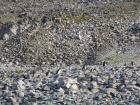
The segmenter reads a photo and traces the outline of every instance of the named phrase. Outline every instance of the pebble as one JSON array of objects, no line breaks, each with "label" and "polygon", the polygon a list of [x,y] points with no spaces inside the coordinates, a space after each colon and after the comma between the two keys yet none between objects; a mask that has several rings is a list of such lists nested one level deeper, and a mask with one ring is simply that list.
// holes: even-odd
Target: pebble
[{"label": "pebble", "polygon": [[69,78],[68,77],[67,83],[72,84],[77,83],[77,79]]},{"label": "pebble", "polygon": [[107,89],[107,94],[109,95],[113,94],[114,95],[118,94],[117,93],[116,89],[110,88]]},{"label": "pebble", "polygon": [[92,89],[92,92],[95,94],[100,91],[99,90],[98,88],[94,88],[96,89]]},{"label": "pebble", "polygon": [[65,84],[64,80],[62,79],[64,78],[60,78],[59,77],[58,82],[59,87],[63,87]]},{"label": "pebble", "polygon": [[65,93],[64,89],[60,88],[58,91],[63,94]]},{"label": "pebble", "polygon": [[70,82],[69,84],[68,82],[66,85],[67,88],[70,88],[71,86]]},{"label": "pebble", "polygon": [[9,98],[11,99],[13,105],[19,105],[19,103],[18,103],[16,98],[13,97]]},{"label": "pebble", "polygon": [[21,90],[25,90],[26,86],[25,88],[25,83],[21,80],[19,80],[18,83],[18,89]]},{"label": "pebble", "polygon": [[91,83],[89,83],[88,82],[87,87],[90,92],[94,87],[95,86]]},{"label": "pebble", "polygon": [[19,97],[24,97],[25,93],[22,91],[17,91]]},{"label": "pebble", "polygon": [[72,92],[78,92],[79,90],[79,88],[77,84],[72,84],[71,87]]},{"label": "pebble", "polygon": [[93,88],[98,88],[97,82],[95,81],[92,82]]},{"label": "pebble", "polygon": [[140,76],[137,80],[137,82],[136,82],[139,87],[140,85]]},{"label": "pebble", "polygon": [[9,40],[9,38],[10,38],[8,34],[4,34],[4,40]]}]

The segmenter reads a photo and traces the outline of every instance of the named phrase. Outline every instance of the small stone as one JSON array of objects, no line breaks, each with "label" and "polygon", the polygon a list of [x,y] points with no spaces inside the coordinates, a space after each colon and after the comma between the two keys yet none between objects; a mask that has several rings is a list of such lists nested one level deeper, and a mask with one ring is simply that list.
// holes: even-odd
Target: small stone
[{"label": "small stone", "polygon": [[88,83],[87,87],[90,92],[93,88],[94,87],[92,83]]},{"label": "small stone", "polygon": [[107,89],[107,94],[109,95],[113,94],[114,95],[118,94],[117,93],[116,89],[110,88]]},{"label": "small stone", "polygon": [[129,82],[129,80],[124,80],[126,86]]},{"label": "small stone", "polygon": [[133,35],[132,37],[131,35],[131,40],[134,41],[138,38],[137,37]]},{"label": "small stone", "polygon": [[69,78],[68,79],[67,83],[68,83],[72,84],[77,83],[77,79]]},{"label": "small stone", "polygon": [[33,105],[39,105],[37,103],[33,103]]},{"label": "small stone", "polygon": [[17,60],[16,65],[19,66],[19,62]]},{"label": "small stone", "polygon": [[80,72],[78,77],[81,78],[85,78],[85,76],[83,72]]},{"label": "small stone", "polygon": [[72,84],[71,89],[73,92],[78,92],[79,90],[79,88],[77,84]]},{"label": "small stone", "polygon": [[14,97],[9,98],[11,99],[13,105],[19,105],[19,103],[18,103],[16,98]]},{"label": "small stone", "polygon": [[138,78],[137,81],[137,85],[140,86],[140,78]]},{"label": "small stone", "polygon": [[25,95],[23,91],[18,91],[19,98],[20,97],[24,97],[24,95]]},{"label": "small stone", "polygon": [[35,87],[39,89],[40,89],[40,88],[42,84],[42,82],[38,82]]},{"label": "small stone", "polygon": [[82,81],[82,86],[86,87],[88,83],[87,81]]},{"label": "small stone", "polygon": [[97,83],[100,84],[104,83],[103,82],[103,81],[99,76],[97,79]]},{"label": "small stone", "polygon": [[107,88],[112,88],[113,86],[113,79],[111,77],[107,82]]},{"label": "small stone", "polygon": [[65,92],[64,89],[60,88],[58,91],[62,94],[66,93]]},{"label": "small stone", "polygon": [[65,85],[63,78],[59,78],[58,80],[58,84],[61,88],[62,87]]},{"label": "small stone", "polygon": [[17,33],[17,29],[18,29],[17,25],[13,25],[10,29],[12,33],[16,35]]},{"label": "small stone", "polygon": [[112,87],[112,88],[116,89],[114,88],[117,88],[117,85],[119,84],[115,83],[114,83]]},{"label": "small stone", "polygon": [[139,76],[140,76],[140,70],[135,72],[137,73],[136,74]]},{"label": "small stone", "polygon": [[50,90],[48,86],[44,86],[43,89],[45,91],[49,91]]},{"label": "small stone", "polygon": [[18,89],[21,90],[25,90],[26,86],[25,88],[25,83],[21,80],[19,80],[18,83]]},{"label": "small stone", "polygon": [[4,40],[9,40],[9,38],[10,38],[8,34],[4,34]]},{"label": "small stone", "polygon": [[128,71],[127,74],[127,76],[131,78],[133,74],[132,71]]},{"label": "small stone", "polygon": [[83,93],[87,93],[89,91],[85,88],[83,88],[82,91]]},{"label": "small stone", "polygon": [[94,88],[98,88],[97,82],[95,81],[92,82]]},{"label": "small stone", "polygon": [[12,66],[14,64],[11,62],[7,65]]},{"label": "small stone", "polygon": [[0,91],[0,97],[4,94],[2,93],[4,92]]},{"label": "small stone", "polygon": [[66,85],[67,88],[70,88],[71,86],[70,82],[69,84],[68,82]]},{"label": "small stone", "polygon": [[137,81],[132,81],[132,85],[136,85],[137,83]]},{"label": "small stone", "polygon": [[98,88],[94,88],[96,89],[92,89],[92,92],[95,94],[100,91],[99,90]]},{"label": "small stone", "polygon": [[5,87],[4,84],[0,84],[0,89],[3,89]]}]

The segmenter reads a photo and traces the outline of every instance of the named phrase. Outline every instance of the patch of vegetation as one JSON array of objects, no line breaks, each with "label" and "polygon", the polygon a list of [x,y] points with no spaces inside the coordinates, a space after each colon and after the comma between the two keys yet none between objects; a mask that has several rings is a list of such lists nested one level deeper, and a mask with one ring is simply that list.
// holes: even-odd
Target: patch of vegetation
[{"label": "patch of vegetation", "polygon": [[9,78],[13,75],[17,76],[21,76],[21,75],[25,74],[25,70],[20,68],[14,68],[16,69],[9,72],[4,73],[0,78],[0,79],[5,80]]},{"label": "patch of vegetation", "polygon": [[79,24],[85,21],[88,21],[93,18],[87,13],[83,11],[79,11],[81,12],[76,14],[78,15],[73,15],[69,13],[63,12],[62,12],[60,17],[59,17],[61,21],[61,24],[66,26],[68,24],[73,24],[74,23]]},{"label": "patch of vegetation", "polygon": [[128,19],[135,15],[135,13],[136,15],[139,9],[140,9],[139,5],[134,2],[122,2],[124,3],[120,3],[115,5],[107,5],[107,7],[103,7],[104,11],[109,11],[107,15],[109,16],[112,15],[112,16],[117,18],[117,16],[119,21],[120,17],[122,19]]},{"label": "patch of vegetation", "polygon": [[6,14],[1,17],[0,20],[2,23],[15,22],[19,19],[18,18],[15,14],[8,13],[10,14]]},{"label": "patch of vegetation", "polygon": [[25,73],[25,70],[19,68],[15,68],[15,69],[12,73],[14,74],[21,75]]},{"label": "patch of vegetation", "polygon": [[95,20],[99,18],[92,16],[90,15],[96,13],[98,14],[105,19],[110,19],[117,20],[121,21],[120,20],[132,19],[130,18],[137,14],[140,10],[140,8],[139,4],[138,4],[134,2],[125,2],[121,3],[123,2],[116,4],[109,4],[101,6],[88,6],[82,9],[78,9],[75,11],[77,11],[75,16],[70,15],[72,14],[66,13],[65,15],[65,12],[62,16],[62,20],[64,20],[65,22],[65,20],[69,22],[69,21],[73,21],[78,24],[82,22],[91,20],[91,19]]}]

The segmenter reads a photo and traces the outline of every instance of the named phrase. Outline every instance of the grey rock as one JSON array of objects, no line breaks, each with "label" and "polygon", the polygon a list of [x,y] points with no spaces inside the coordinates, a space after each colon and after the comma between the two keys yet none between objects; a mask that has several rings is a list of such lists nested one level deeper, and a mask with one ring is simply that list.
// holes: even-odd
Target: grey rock
[{"label": "grey rock", "polygon": [[21,90],[21,91],[26,89],[25,83],[21,80],[19,80],[18,83],[18,89]]},{"label": "grey rock", "polygon": [[[122,67],[113,67],[113,69],[107,68],[91,69],[93,68],[88,67],[89,70],[83,70],[82,73],[85,74],[82,78],[81,80],[81,76],[79,74],[79,70],[75,69],[73,68],[75,67],[68,67],[59,74],[52,73],[50,77],[45,78],[47,77],[41,75],[41,77],[33,76],[30,78],[23,78],[23,76],[18,76],[17,78],[17,75],[13,73],[12,76],[6,77],[10,79],[8,79],[0,81],[0,102],[6,104],[4,103],[11,105],[12,103],[16,104],[27,105],[35,104],[48,105],[49,103],[53,105],[57,104],[78,105],[91,104],[100,105],[114,105],[119,103],[117,102],[128,104],[131,100],[131,103],[136,104],[134,103],[139,103],[140,95],[139,91],[138,80],[139,76],[138,75],[134,73],[135,76],[127,76],[126,71],[128,71],[128,68]],[[8,70],[2,71],[6,73],[4,75],[10,72],[11,73],[13,72],[11,68]],[[31,75],[28,68],[28,70],[27,71],[26,69],[24,74],[29,75]],[[131,67],[131,71],[133,72],[137,71],[132,68]],[[137,83],[133,84],[134,80]],[[109,76],[110,74],[114,76]],[[93,71],[95,70],[96,72]]]},{"label": "grey rock", "polygon": [[65,84],[64,80],[62,79],[64,78],[60,78],[59,77],[58,82],[59,87],[63,87]]},{"label": "grey rock", "polygon": [[7,35],[11,33],[10,28],[12,27],[12,23],[8,23],[3,25],[2,26],[0,29],[0,40],[4,39],[4,35],[7,34]]},{"label": "grey rock", "polygon": [[113,96],[115,96],[117,93],[116,89],[110,88],[107,89],[107,94]]},{"label": "grey rock", "polygon": [[94,87],[92,83],[88,83],[87,86],[88,90],[91,91]]},{"label": "grey rock", "polygon": [[137,81],[137,85],[140,86],[140,78],[138,78]]}]

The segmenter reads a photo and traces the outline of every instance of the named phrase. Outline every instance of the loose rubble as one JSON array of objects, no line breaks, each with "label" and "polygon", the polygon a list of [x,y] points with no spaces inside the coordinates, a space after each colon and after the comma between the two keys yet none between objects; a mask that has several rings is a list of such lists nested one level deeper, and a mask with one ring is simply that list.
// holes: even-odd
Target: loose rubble
[{"label": "loose rubble", "polygon": [[140,37],[140,5],[138,0],[133,0],[131,3],[126,0],[0,0],[0,105],[140,105]]},{"label": "loose rubble", "polygon": [[[0,79],[0,104],[3,105],[72,105],[70,104],[77,105],[114,105],[118,104],[129,105],[139,105],[140,103],[140,88],[139,81],[140,77],[138,73],[140,71],[140,67],[135,65],[135,66],[126,65],[115,67],[106,66],[105,68],[101,65],[97,65],[85,66],[85,69],[80,68],[75,66],[76,67],[72,66],[63,68],[56,68],[60,70],[58,71],[60,72],[54,73],[50,72],[45,75],[43,74],[49,71],[44,67],[42,71],[41,69],[37,68],[38,70],[36,71],[32,68],[27,68],[23,70],[21,66],[20,69],[25,73],[16,73],[18,72],[13,70],[16,68],[20,68],[17,66],[14,68],[4,65],[6,66],[1,67],[0,69],[1,75],[3,72],[3,78]],[[36,73],[40,72],[41,73],[37,76],[36,77]],[[50,70],[57,69],[52,67]],[[9,76],[5,74],[10,73]],[[6,71],[4,70],[7,69]]]}]

